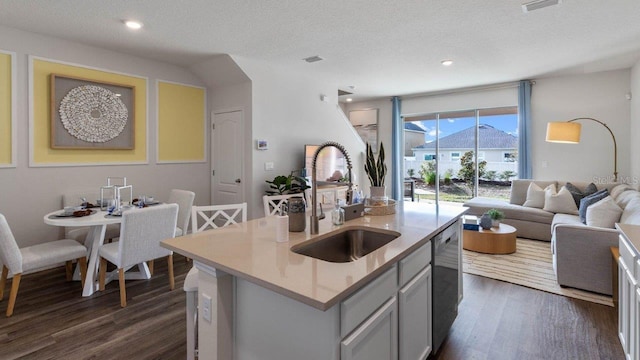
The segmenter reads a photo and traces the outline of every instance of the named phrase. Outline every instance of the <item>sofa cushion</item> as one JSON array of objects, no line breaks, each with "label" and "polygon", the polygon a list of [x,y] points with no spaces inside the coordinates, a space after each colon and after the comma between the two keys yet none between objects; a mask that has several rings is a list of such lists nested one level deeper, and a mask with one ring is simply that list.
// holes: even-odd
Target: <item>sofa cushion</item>
[{"label": "sofa cushion", "polygon": [[477,215],[481,215],[487,211],[494,208],[503,211],[505,215],[505,219],[511,219],[538,223],[551,224],[554,216],[554,214],[541,209],[525,207],[508,203],[502,200],[489,198],[477,197],[465,202],[464,206],[471,207],[470,214]]},{"label": "sofa cushion", "polygon": [[575,203],[571,194],[564,185],[560,190],[561,191],[556,192],[555,185],[549,185],[545,190],[545,204],[543,210],[555,213],[562,213],[569,214],[578,215],[578,209]]},{"label": "sofa cushion", "polygon": [[565,186],[572,196],[577,207],[581,206],[580,205],[580,200],[585,197],[590,195],[598,191],[596,185],[592,183],[589,184],[583,189],[578,188],[578,187],[570,182],[566,182]]},{"label": "sofa cushion", "polygon": [[588,207],[586,215],[586,222],[588,226],[610,228],[614,228],[616,222],[620,220],[623,211],[615,202],[611,196],[608,196],[603,199]]},{"label": "sofa cushion", "polygon": [[544,207],[545,199],[545,193],[544,189],[540,187],[535,183],[531,182],[528,188],[526,200],[523,204],[523,206],[537,208],[541,209]]},{"label": "sofa cushion", "polygon": [[623,209],[625,209],[627,205],[631,200],[635,198],[640,197],[640,193],[638,191],[632,190],[630,191],[625,191],[620,194],[615,200],[616,204],[622,208]]},{"label": "sofa cushion", "polygon": [[636,197],[631,199],[624,209],[622,215],[620,219],[620,223],[627,224],[640,225],[640,197]]},{"label": "sofa cushion", "polygon": [[582,223],[586,224],[586,216],[587,208],[592,205],[610,195],[609,194],[607,189],[602,189],[593,194],[592,194],[581,199],[579,209],[579,218]]},{"label": "sofa cushion", "polygon": [[535,181],[531,179],[516,179],[512,180],[510,200],[509,202],[510,204],[521,205],[526,201],[527,191],[530,183],[533,182],[541,188],[545,188],[549,185],[556,184],[556,181]]},{"label": "sofa cushion", "polygon": [[581,226],[585,225],[581,222],[579,216],[575,215],[558,213],[554,215],[551,228],[552,232],[555,230],[555,226],[559,224],[577,225],[581,225]]},{"label": "sofa cushion", "polygon": [[632,189],[634,188],[627,184],[620,184],[610,189],[610,194],[614,200],[617,200],[618,196],[624,192],[625,191],[630,190],[634,190]]}]

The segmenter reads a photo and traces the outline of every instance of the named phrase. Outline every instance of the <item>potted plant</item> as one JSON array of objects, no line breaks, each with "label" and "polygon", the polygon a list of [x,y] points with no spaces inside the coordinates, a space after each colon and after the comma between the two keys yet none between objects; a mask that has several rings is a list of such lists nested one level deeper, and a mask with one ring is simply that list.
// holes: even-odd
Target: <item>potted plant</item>
[{"label": "potted plant", "polygon": [[273,180],[266,180],[265,182],[269,184],[269,190],[265,190],[268,195],[279,195],[290,194],[303,193],[309,186],[306,179],[302,177],[294,175],[295,171],[292,171],[288,176],[280,175],[276,176]]},{"label": "potted plant", "polygon": [[377,158],[373,152],[371,145],[367,142],[366,147],[366,154],[365,171],[370,181],[371,185],[370,191],[372,198],[377,197],[385,197],[385,185],[384,187],[385,176],[387,172],[387,167],[385,163],[385,153],[382,141],[381,141]]},{"label": "potted plant", "polygon": [[500,224],[502,219],[504,219],[505,216],[503,212],[499,210],[495,209],[490,209],[487,213],[491,219],[492,221],[492,226],[495,227],[499,227]]}]

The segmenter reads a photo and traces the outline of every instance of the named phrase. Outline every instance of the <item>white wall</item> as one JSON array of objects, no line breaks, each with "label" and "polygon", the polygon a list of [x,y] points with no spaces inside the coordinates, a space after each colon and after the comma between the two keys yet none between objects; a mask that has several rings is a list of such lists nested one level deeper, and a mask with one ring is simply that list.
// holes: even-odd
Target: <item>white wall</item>
[{"label": "white wall", "polygon": [[[188,70],[176,66],[131,56],[81,44],[4,27],[0,27],[0,49],[17,53],[17,112],[18,116],[17,153],[17,168],[0,169],[0,213],[5,215],[20,246],[24,246],[60,238],[61,229],[43,224],[43,216],[47,213],[61,208],[61,194],[79,188],[95,188],[98,192],[108,176],[126,176],[129,183],[133,184],[134,195],[143,194],[152,195],[161,200],[166,200],[171,188],[187,189],[196,192],[196,201],[209,199],[209,163],[187,164],[168,164],[156,165],[156,97],[155,80],[159,79],[201,86],[202,82]],[[32,55],[119,72],[148,77],[148,165],[98,166],[36,168],[28,168],[29,141],[28,72],[28,55]]]},{"label": "white wall", "polygon": [[[244,126],[244,157],[242,178],[245,184],[247,179],[252,179],[252,165],[253,157],[251,136],[252,106],[251,102],[252,96],[252,86],[251,81],[235,62],[230,55],[219,55],[190,68],[207,84],[209,101],[209,122],[213,113],[237,110],[243,110]],[[252,186],[245,186],[243,202],[253,198],[254,190]],[[211,167],[216,168],[214,154],[211,154]],[[213,195],[205,204],[216,204]],[[207,135],[211,145],[211,130]],[[251,212],[247,211],[250,218]]]},{"label": "white wall", "polygon": [[[378,108],[378,142],[385,144],[386,158],[385,162],[386,162],[388,170],[387,174],[385,178],[385,182],[387,189],[387,195],[391,196],[391,183],[392,185],[391,175],[392,163],[391,165],[392,133],[392,103],[389,98],[385,98],[381,99],[345,104],[346,116],[349,117],[349,111]],[[365,178],[362,185],[366,186],[362,189],[365,193],[369,193],[370,182]]]},{"label": "white wall", "polygon": [[632,98],[630,102],[630,139],[635,139],[634,141],[630,141],[630,174],[636,188],[640,183],[640,141],[638,141],[638,136],[640,136],[640,61],[632,67],[631,72],[630,88]]},{"label": "white wall", "polygon": [[630,133],[631,129],[630,118],[630,102],[625,98],[630,89],[630,70],[613,71],[571,76],[538,79],[532,89],[532,153],[533,175],[536,179],[551,179],[602,182],[611,181],[613,176],[613,145],[611,137],[604,127],[592,121],[582,121],[582,138],[579,144],[561,144],[545,142],[547,122],[568,120],[579,117],[591,117],[604,122],[612,129],[618,144],[618,171],[620,180],[630,180]]},{"label": "white wall", "polygon": [[[345,146],[352,160],[354,172],[363,167],[364,146],[352,129],[337,103],[336,89],[338,85],[318,79],[313,79],[302,73],[292,73],[289,69],[276,67],[256,60],[233,56],[235,61],[251,80],[252,86],[252,139],[248,139],[252,145],[257,138],[267,140],[269,149],[260,151],[252,147],[252,169],[253,175],[251,188],[255,191],[247,200],[250,207],[249,213],[252,218],[263,216],[262,203],[262,196],[267,188],[266,180],[271,180],[277,175],[287,175],[293,170],[300,170],[304,165],[304,144],[318,144],[328,141],[335,141]],[[274,162],[274,171],[264,171],[264,162]],[[329,102],[324,102],[319,99],[322,94],[329,96]],[[355,183],[361,182],[362,178],[356,175]]]}]

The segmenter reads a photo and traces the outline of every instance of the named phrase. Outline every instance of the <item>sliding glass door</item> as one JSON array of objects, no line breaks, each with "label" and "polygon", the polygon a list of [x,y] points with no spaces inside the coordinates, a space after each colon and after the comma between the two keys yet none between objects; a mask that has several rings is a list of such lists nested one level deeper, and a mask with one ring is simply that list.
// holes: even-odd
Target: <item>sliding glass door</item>
[{"label": "sliding glass door", "polygon": [[404,118],[404,150],[403,173],[405,177],[405,184],[414,183],[414,199],[421,201],[442,202],[460,204],[475,196],[483,196],[495,198],[509,198],[510,180],[517,177],[518,147],[517,124],[517,107],[500,108],[434,113]]}]

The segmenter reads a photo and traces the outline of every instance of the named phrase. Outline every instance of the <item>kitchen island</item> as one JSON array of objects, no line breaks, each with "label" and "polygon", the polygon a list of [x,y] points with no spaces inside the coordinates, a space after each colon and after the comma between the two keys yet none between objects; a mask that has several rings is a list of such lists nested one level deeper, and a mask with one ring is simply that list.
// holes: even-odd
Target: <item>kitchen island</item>
[{"label": "kitchen island", "polygon": [[[384,359],[397,358],[404,348],[402,344],[398,345],[398,331],[402,342],[403,324],[398,325],[398,313],[410,320],[416,317],[403,310],[397,299],[403,296],[403,286],[414,286],[428,303],[423,303],[424,316],[430,316],[431,281],[430,277],[431,239],[446,230],[459,235],[461,230],[459,219],[466,209],[461,207],[447,207],[415,203],[398,203],[397,214],[385,216],[367,216],[349,221],[340,226],[331,225],[330,219],[321,220],[318,235],[310,235],[309,231],[289,234],[289,243],[275,242],[275,217],[260,218],[240,224],[163,241],[162,246],[193,259],[199,271],[199,359],[331,359],[366,358],[374,354]],[[367,228],[400,233],[397,238],[355,261],[343,263],[333,263],[292,252],[292,247],[346,228]],[[359,341],[361,335],[368,335],[374,347],[368,350]],[[430,318],[427,334],[421,334],[431,339]],[[365,350],[361,355],[353,355],[356,348]],[[367,331],[377,328],[375,336]],[[406,301],[413,299],[405,292]]]}]

